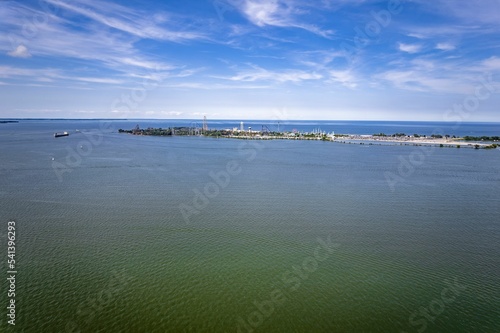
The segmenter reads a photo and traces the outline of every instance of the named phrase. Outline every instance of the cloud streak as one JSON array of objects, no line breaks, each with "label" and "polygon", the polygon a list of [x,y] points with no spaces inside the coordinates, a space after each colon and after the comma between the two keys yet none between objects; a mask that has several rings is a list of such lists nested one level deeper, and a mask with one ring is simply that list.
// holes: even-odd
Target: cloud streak
[{"label": "cloud streak", "polygon": [[324,77],[320,74],[316,73],[302,70],[291,70],[273,71],[269,70],[256,66],[251,66],[254,68],[250,70],[240,71],[236,74],[230,77],[219,77],[217,78],[233,81],[248,82],[265,81],[270,82],[285,83],[289,82],[294,83],[299,83],[303,81],[318,80]]},{"label": "cloud streak", "polygon": [[406,52],[411,54],[420,52],[422,48],[422,45],[418,44],[411,44],[399,43],[398,47],[400,51]]},{"label": "cloud streak", "polygon": [[439,50],[445,51],[449,51],[457,49],[456,48],[456,46],[451,43],[438,43],[435,48]]},{"label": "cloud streak", "polygon": [[249,21],[260,27],[270,26],[286,28],[293,28],[302,29],[325,38],[330,38],[334,35],[334,31],[322,29],[313,24],[305,23],[299,17],[308,12],[300,8],[298,3],[294,1],[276,0],[266,1],[268,0],[245,0],[239,7],[240,10]]},{"label": "cloud streak", "polygon": [[180,42],[188,40],[203,39],[207,37],[199,32],[168,29],[158,23],[164,23],[165,19],[159,14],[151,16],[114,3],[93,0],[87,1],[76,0],[68,3],[57,0],[45,0],[54,5],[59,6],[65,10],[81,15],[97,22],[103,25],[141,38],[165,40],[175,42]]},{"label": "cloud streak", "polygon": [[7,53],[9,56],[21,58],[27,58],[31,57],[31,55],[28,50],[25,46],[21,44],[22,45],[18,45],[15,50],[12,51]]}]

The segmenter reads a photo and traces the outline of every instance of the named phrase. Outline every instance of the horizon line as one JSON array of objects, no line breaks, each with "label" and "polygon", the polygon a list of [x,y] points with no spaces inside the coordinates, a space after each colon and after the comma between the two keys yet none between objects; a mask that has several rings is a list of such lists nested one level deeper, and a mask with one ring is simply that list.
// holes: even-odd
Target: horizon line
[{"label": "horizon line", "polygon": [[[306,122],[321,121],[355,122],[424,122],[445,123],[449,124],[458,123],[483,123],[500,124],[500,121],[465,121],[457,122],[459,121],[429,120],[408,120],[386,119],[352,119],[348,120],[344,119],[287,119],[283,120],[271,119],[244,119],[240,118],[236,119],[226,118],[211,118],[206,120],[207,122],[214,121],[245,121],[249,122],[258,121],[291,122],[306,121]],[[181,121],[185,120],[190,121],[203,121],[203,118],[56,118],[48,117],[50,118],[29,117],[21,118],[7,117],[5,118],[0,118],[0,120],[72,120],[76,121],[95,120],[125,121],[140,120],[174,121]]]}]

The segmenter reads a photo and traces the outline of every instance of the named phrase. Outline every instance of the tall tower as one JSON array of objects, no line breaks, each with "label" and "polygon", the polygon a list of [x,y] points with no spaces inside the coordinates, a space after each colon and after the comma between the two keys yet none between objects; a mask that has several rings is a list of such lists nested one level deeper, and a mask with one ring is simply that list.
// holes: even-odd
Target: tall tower
[{"label": "tall tower", "polygon": [[240,131],[244,131],[244,123],[242,122],[240,122]]},{"label": "tall tower", "polygon": [[204,116],[203,121],[203,129],[204,133],[206,131],[208,131],[208,127],[207,120],[206,116]]}]

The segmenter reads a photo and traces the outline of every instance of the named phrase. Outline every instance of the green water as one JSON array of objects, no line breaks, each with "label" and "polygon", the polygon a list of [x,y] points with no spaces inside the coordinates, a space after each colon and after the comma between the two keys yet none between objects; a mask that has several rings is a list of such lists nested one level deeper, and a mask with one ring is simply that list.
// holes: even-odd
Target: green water
[{"label": "green water", "polygon": [[[319,142],[249,142],[196,138],[142,138],[109,133],[58,180],[51,160],[67,163],[68,147],[77,152],[85,135],[71,135],[63,141],[40,136],[33,138],[3,136],[0,200],[2,255],[6,257],[6,227],[9,220],[17,221],[16,327],[9,326],[3,309],[1,332],[420,332],[500,332],[499,310],[500,260],[500,155],[497,151],[434,149],[392,192],[383,172],[397,172],[401,157],[408,158],[414,147],[367,147]],[[207,185],[215,181],[209,174],[225,172],[229,161],[237,169],[222,186]],[[205,205],[194,206],[197,190],[203,192],[206,185],[213,196]],[[193,208],[186,221],[179,206]],[[8,303],[4,282],[0,299],[3,305]],[[6,261],[2,259],[2,275],[7,276]],[[449,283],[457,285],[451,292]]]}]

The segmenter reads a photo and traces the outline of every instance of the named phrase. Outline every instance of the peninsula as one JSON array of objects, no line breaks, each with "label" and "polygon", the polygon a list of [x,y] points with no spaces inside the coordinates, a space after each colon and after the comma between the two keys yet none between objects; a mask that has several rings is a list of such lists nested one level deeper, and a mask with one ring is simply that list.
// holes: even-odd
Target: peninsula
[{"label": "peninsula", "polygon": [[145,136],[200,136],[216,138],[224,138],[250,140],[317,140],[348,144],[390,145],[433,146],[458,148],[491,149],[500,148],[500,136],[489,136],[473,137],[469,136],[461,137],[437,134],[428,135],[397,133],[392,134],[378,133],[371,135],[349,134],[342,134],[328,133],[319,131],[309,132],[280,132],[265,130],[258,131],[254,130],[228,129],[203,129],[196,127],[181,127],[155,128],[149,127],[142,130],[138,125],[133,129],[129,130],[119,129],[118,132],[134,135]]}]

